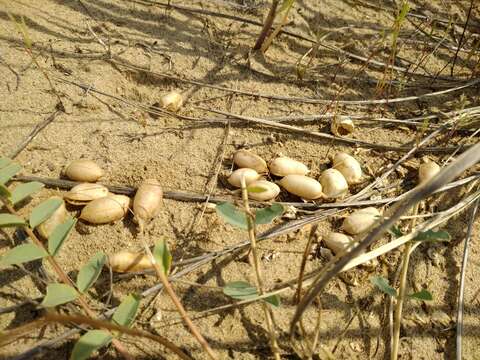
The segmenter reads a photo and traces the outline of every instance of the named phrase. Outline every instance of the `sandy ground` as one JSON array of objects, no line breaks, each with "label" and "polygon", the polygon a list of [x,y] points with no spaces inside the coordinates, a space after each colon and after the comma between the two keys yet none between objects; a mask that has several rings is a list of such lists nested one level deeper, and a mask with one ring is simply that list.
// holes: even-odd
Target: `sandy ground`
[{"label": "sandy ground", "polygon": [[[338,151],[354,153],[373,177],[382,174],[386,166],[399,157],[399,153],[368,149],[319,139],[241,121],[207,122],[202,119],[222,116],[206,112],[199,107],[258,117],[325,113],[373,115],[394,118],[406,118],[478,105],[478,88],[395,104],[362,106],[357,105],[309,104],[228,93],[152,74],[164,74],[255,93],[324,99],[361,100],[381,98],[375,91],[376,83],[384,73],[321,46],[302,80],[295,75],[295,63],[313,46],[310,42],[281,35],[265,56],[247,54],[261,28],[230,19],[210,16],[136,2],[106,0],[58,1],[54,0],[26,1],[0,2],[0,155],[9,156],[36,125],[55,111],[59,95],[66,108],[16,158],[26,174],[59,179],[63,166],[75,158],[94,159],[106,172],[103,183],[137,186],[145,178],[157,178],[166,189],[230,197],[223,175],[231,168],[231,156],[235,149],[246,145],[267,160],[280,153],[308,164],[315,178],[329,165],[329,156]],[[435,299],[429,303],[407,302],[402,330],[401,359],[453,359],[455,350],[454,323],[463,241],[468,223],[467,213],[450,220],[444,228],[453,236],[450,244],[423,245],[413,254],[408,278],[410,287],[428,287]],[[320,343],[339,359],[387,359],[388,321],[385,317],[385,298],[370,283],[369,278],[377,274],[393,279],[400,251],[392,251],[374,268],[352,270],[348,278],[332,280],[321,298],[323,307]],[[297,1],[288,28],[312,39],[318,30],[325,43],[358,54],[373,54],[377,61],[388,61],[390,42],[381,45],[383,30],[390,29],[395,19],[394,12],[379,1],[310,1]],[[245,240],[247,234],[221,222],[211,211],[201,216],[202,205],[195,203],[166,200],[161,214],[148,226],[146,239],[150,245],[163,235],[168,238],[174,254],[174,262],[218,250]],[[195,323],[221,359],[267,359],[271,353],[259,303],[197,318]],[[206,264],[175,283],[175,287],[191,317],[212,308],[231,303],[219,287],[232,280],[254,281],[252,268],[243,259],[226,257]],[[71,276],[96,252],[112,253],[121,249],[141,249],[131,217],[103,227],[79,224],[58,255],[58,261]],[[309,231],[309,227],[260,243],[266,288],[273,288],[276,283],[297,277]],[[144,299],[136,326],[165,336],[199,360],[206,357],[180,320],[166,294]],[[464,359],[480,359],[479,285],[475,277],[480,268],[479,238],[480,224],[476,221],[466,277]],[[426,55],[430,56],[422,65],[431,74],[449,75],[454,50],[443,47],[428,55],[433,50],[419,41],[402,42],[396,65],[405,67]],[[0,309],[41,296],[42,286],[17,269],[9,268],[0,271]],[[153,286],[157,279],[147,275],[115,281],[110,305],[105,303],[109,289],[107,272],[91,292],[93,305],[97,310],[116,305],[128,293],[139,293]],[[350,138],[396,147],[415,139],[415,127],[362,122]],[[173,2],[178,4],[261,21],[267,5],[259,1]],[[178,114],[198,120],[166,115],[152,117],[146,110],[170,89],[187,93],[188,101]],[[464,22],[469,2],[411,2],[413,8],[443,18]],[[58,337],[66,328],[55,326],[36,330],[0,350],[2,358],[8,359],[32,347],[37,341]],[[391,97],[412,96],[453,87],[448,81],[438,80],[429,86],[430,77],[408,79],[395,71],[395,79],[404,82],[402,89],[393,91]],[[292,291],[281,294],[282,306],[274,311],[285,358],[296,358],[285,337],[295,307]],[[172,358],[154,342],[124,337],[127,349],[139,359]],[[0,315],[0,329],[12,329],[36,318],[42,311],[27,305]],[[340,225],[340,218],[329,218],[318,225],[315,250],[307,264],[307,270],[319,268],[326,262],[319,252],[321,236]],[[52,82],[53,88],[32,60],[7,13],[25,21],[37,61]],[[460,51],[455,71],[456,80],[469,79],[479,55]],[[69,354],[77,337],[73,337],[38,355],[41,359],[64,359]],[[447,197],[430,199],[435,210],[444,210],[459,200],[462,191],[451,191]],[[329,132],[329,121],[291,122],[307,130]],[[393,183],[402,177],[410,189],[415,177],[414,167],[408,167],[388,179]],[[61,190],[45,189],[23,209],[22,214],[51,195],[62,194]],[[14,240],[9,232],[0,232],[0,252],[6,251]],[[307,328],[311,328],[319,308],[314,304],[305,315]],[[113,348],[101,351],[97,358],[117,358]],[[408,39],[414,26],[407,21],[401,39]],[[455,145],[460,139],[454,136],[436,146]],[[432,29],[425,21],[413,19],[417,25]],[[435,321],[439,313],[448,316],[444,322]],[[282,193],[281,200],[297,200]],[[98,91],[85,91],[79,83]],[[397,188],[388,197],[405,191]],[[478,21],[478,8],[471,17]],[[78,215],[78,208],[71,208],[72,215]],[[414,71],[427,74],[421,66]],[[411,164],[419,165],[420,155]],[[432,159],[446,160],[444,155]]]}]

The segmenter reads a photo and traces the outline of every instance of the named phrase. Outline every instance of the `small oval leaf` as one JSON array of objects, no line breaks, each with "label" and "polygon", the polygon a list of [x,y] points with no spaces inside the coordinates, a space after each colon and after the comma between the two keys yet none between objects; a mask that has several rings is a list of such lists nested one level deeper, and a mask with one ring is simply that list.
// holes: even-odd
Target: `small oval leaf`
[{"label": "small oval leaf", "polygon": [[11,197],[10,201],[14,204],[16,204],[31,195],[37,192],[44,187],[44,184],[43,184],[39,182],[29,182],[27,183],[21,184],[16,187],[12,192]]},{"label": "small oval leaf", "polygon": [[432,295],[428,290],[424,289],[421,290],[421,291],[411,294],[407,295],[412,299],[424,301],[429,301],[433,300],[433,296]]},{"label": "small oval leaf", "polygon": [[268,224],[272,222],[275,218],[281,216],[284,212],[284,207],[280,204],[274,204],[269,207],[258,210],[255,213],[255,223],[258,224]]},{"label": "small oval leaf", "polygon": [[46,295],[40,305],[44,307],[53,307],[70,302],[74,300],[78,297],[78,292],[72,287],[68,285],[57,283],[51,283],[47,287]]},{"label": "small oval leaf", "polygon": [[395,289],[389,285],[388,280],[380,276],[375,276],[370,279],[371,283],[384,293],[393,297],[397,297],[397,293]]},{"label": "small oval leaf", "polygon": [[420,232],[413,240],[416,241],[435,241],[446,242],[451,240],[451,237],[449,233],[445,231],[440,230],[440,231],[429,230],[424,232]]},{"label": "small oval leaf", "polygon": [[43,249],[33,244],[23,244],[18,246],[7,251],[0,259],[0,266],[16,265],[35,260],[48,256],[48,253]]},{"label": "small oval leaf", "polygon": [[64,241],[69,236],[70,232],[76,223],[76,219],[69,217],[65,222],[55,227],[53,231],[48,240],[48,251],[52,256],[56,255]]},{"label": "small oval leaf", "polygon": [[11,198],[11,193],[7,187],[1,184],[0,185],[0,196],[1,196],[10,200],[11,202],[10,196]]},{"label": "small oval leaf", "polygon": [[136,316],[140,302],[140,297],[134,294],[130,294],[124,299],[116,310],[112,318],[112,319],[116,324],[129,327],[133,322]]},{"label": "small oval leaf", "polygon": [[153,255],[155,259],[155,260],[160,266],[163,270],[166,275],[168,274],[171,266],[172,258],[171,254],[168,248],[167,241],[164,239],[156,243],[153,251]]},{"label": "small oval leaf", "polygon": [[71,360],[85,360],[89,358],[93,352],[110,343],[113,337],[109,332],[102,330],[90,330],[80,337],[74,347],[70,357]]},{"label": "small oval leaf", "polygon": [[235,299],[244,300],[251,299],[257,297],[258,293],[256,288],[248,283],[243,281],[235,281],[226,284],[223,288],[223,293],[228,296]]},{"label": "small oval leaf", "polygon": [[228,223],[236,227],[243,229],[248,230],[247,218],[245,213],[237,208],[230,202],[224,202],[216,205],[216,210],[217,214],[221,217]]},{"label": "small oval leaf", "polygon": [[279,296],[280,295],[276,294],[265,298],[264,300],[268,303],[275,307],[279,307],[281,305],[281,301]]},{"label": "small oval leaf", "polygon": [[63,202],[63,200],[59,198],[51,198],[41,203],[34,208],[31,213],[29,222],[31,227],[34,228],[49,218],[57,209]]},{"label": "small oval leaf", "polygon": [[79,291],[83,293],[94,284],[101,272],[104,265],[106,261],[106,256],[103,252],[99,252],[92,257],[87,264],[83,266],[80,270],[78,274],[77,281],[77,287]]},{"label": "small oval leaf", "polygon": [[8,182],[11,178],[19,172],[22,168],[19,164],[13,163],[10,164],[0,169],[0,184],[4,184]]},{"label": "small oval leaf", "polygon": [[18,216],[11,214],[0,214],[0,228],[5,227],[17,227],[25,225],[25,220],[22,218]]}]

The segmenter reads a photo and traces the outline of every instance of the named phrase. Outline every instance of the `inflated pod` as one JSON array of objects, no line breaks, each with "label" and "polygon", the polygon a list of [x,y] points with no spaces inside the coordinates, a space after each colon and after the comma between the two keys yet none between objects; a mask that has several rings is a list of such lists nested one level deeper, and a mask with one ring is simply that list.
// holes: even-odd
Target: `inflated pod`
[{"label": "inflated pod", "polygon": [[83,183],[73,187],[71,190],[64,195],[64,199],[69,203],[76,205],[83,205],[93,200],[107,196],[109,194],[109,190],[104,186],[99,184],[89,183]]},{"label": "inflated pod", "polygon": [[153,269],[153,265],[146,254],[137,253],[124,250],[111,255],[108,258],[110,267],[112,268],[112,271],[121,273],[128,272],[135,272],[149,269]]},{"label": "inflated pod", "polygon": [[94,162],[90,160],[79,159],[73,161],[66,167],[64,172],[67,177],[72,180],[82,182],[95,182],[104,175],[104,171]]},{"label": "inflated pod", "polygon": [[250,183],[248,187],[253,189],[256,188],[262,189],[265,191],[257,192],[248,192],[249,198],[259,201],[266,201],[274,199],[280,192],[280,188],[274,183],[264,180],[258,180]]},{"label": "inflated pod", "polygon": [[381,214],[376,208],[372,207],[366,207],[368,208],[361,209],[354,212],[344,219],[342,226],[342,230],[346,232],[351,235],[355,235],[363,233],[371,228],[380,218]]},{"label": "inflated pod", "polygon": [[80,215],[80,218],[90,223],[97,224],[103,224],[116,221],[124,217],[127,213],[131,201],[129,197],[122,195],[109,194],[108,196],[91,201],[84,207]]},{"label": "inflated pod", "polygon": [[339,170],[333,169],[328,169],[323,172],[320,177],[320,182],[322,186],[322,190],[324,194],[327,198],[335,198],[342,197],[348,190],[348,184],[345,178]]},{"label": "inflated pod", "polygon": [[316,180],[310,177],[302,175],[287,175],[281,179],[278,183],[290,193],[300,197],[306,200],[313,200],[322,197],[322,187],[320,183]]},{"label": "inflated pod", "polygon": [[342,173],[346,180],[348,184],[356,184],[360,182],[362,178],[362,171],[360,163],[352,156],[342,152],[338,152],[334,157],[333,162],[333,167]]},{"label": "inflated pod", "polygon": [[153,218],[157,216],[160,211],[163,199],[163,192],[160,183],[155,179],[146,179],[139,187],[135,195],[133,202],[134,221],[139,225],[141,231],[143,231],[143,225]]},{"label": "inflated pod", "polygon": [[342,233],[335,232],[331,232],[324,237],[323,236],[323,241],[326,247],[333,251],[336,255],[341,253],[345,251],[353,242],[353,238],[349,236]]},{"label": "inflated pod", "polygon": [[308,167],[304,164],[300,162],[293,159],[286,157],[283,156],[273,159],[268,165],[271,173],[277,176],[298,175],[306,175],[309,171]]},{"label": "inflated pod", "polygon": [[354,124],[351,118],[343,116],[336,116],[332,119],[331,126],[331,130],[334,135],[341,137],[341,136],[345,136],[353,132],[354,130]]},{"label": "inflated pod", "polygon": [[179,92],[175,91],[171,91],[161,97],[160,102],[161,107],[169,111],[175,112],[177,111],[182,107],[183,103],[183,97]]},{"label": "inflated pod", "polygon": [[[56,227],[66,221],[68,217],[68,214],[66,209],[65,204],[62,199],[62,204],[54,211],[50,217],[39,225],[36,228],[40,236],[44,239],[48,239]],[[56,196],[49,198],[52,199],[61,199],[60,197]]]},{"label": "inflated pod", "polygon": [[241,168],[231,172],[233,173],[229,176],[228,181],[231,185],[240,188],[241,186],[241,178],[245,176],[245,181],[246,185],[248,185],[252,182],[259,179],[260,178],[260,174],[256,173],[258,172],[253,169],[247,168]]},{"label": "inflated pod", "polygon": [[429,181],[439,173],[441,169],[439,165],[432,161],[431,161],[423,163],[419,167],[418,172],[419,184],[422,184]]},{"label": "inflated pod", "polygon": [[233,160],[236,165],[240,168],[249,168],[254,170],[258,173],[264,173],[268,172],[267,163],[259,156],[247,150],[242,149],[235,152],[233,156]]}]

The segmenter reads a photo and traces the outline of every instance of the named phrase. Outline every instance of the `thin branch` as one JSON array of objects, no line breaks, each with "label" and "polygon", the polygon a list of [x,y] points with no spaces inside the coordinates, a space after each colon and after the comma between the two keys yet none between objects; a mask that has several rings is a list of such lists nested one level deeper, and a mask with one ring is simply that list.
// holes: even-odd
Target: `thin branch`
[{"label": "thin branch", "polygon": [[458,54],[462,45],[466,30],[470,19],[471,13],[473,8],[474,0],[470,0],[470,6],[468,11],[466,21],[464,25],[463,29],[459,42],[453,61],[453,63],[451,69],[451,75],[453,78],[454,72],[454,67],[455,67],[458,56]]},{"label": "thin branch", "polygon": [[253,48],[253,50],[260,50],[264,41],[270,30],[272,25],[275,18],[276,11],[279,1],[280,0],[272,0],[272,3],[268,14],[266,18],[265,22],[261,31]]}]

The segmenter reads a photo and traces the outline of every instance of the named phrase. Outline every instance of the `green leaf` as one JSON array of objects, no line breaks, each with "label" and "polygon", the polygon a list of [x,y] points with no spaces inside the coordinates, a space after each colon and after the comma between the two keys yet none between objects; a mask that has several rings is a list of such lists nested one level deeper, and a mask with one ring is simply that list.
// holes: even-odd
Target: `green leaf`
[{"label": "green leaf", "polygon": [[247,191],[250,193],[261,193],[266,191],[268,190],[264,187],[254,186],[250,187],[247,187]]},{"label": "green leaf", "polygon": [[64,223],[57,225],[51,234],[48,240],[48,251],[52,256],[56,255],[60,248],[63,243],[69,235],[72,229],[76,223],[76,219],[69,217]]},{"label": "green leaf", "polygon": [[46,295],[40,305],[44,307],[53,307],[70,302],[74,300],[78,297],[77,291],[72,287],[68,285],[57,283],[52,283],[47,286],[47,290]]},{"label": "green leaf", "polygon": [[93,352],[110,343],[113,337],[109,332],[102,330],[90,330],[80,337],[74,347],[69,360],[85,360],[89,358]]},{"label": "green leaf", "polygon": [[2,184],[0,184],[0,196],[4,197],[5,198],[10,199],[11,195],[11,193],[7,187]]},{"label": "green leaf", "polygon": [[19,185],[15,188],[12,193],[11,198],[12,203],[15,204],[23,200],[34,193],[38,192],[38,191],[44,187],[44,184],[43,184],[39,182],[30,182]]},{"label": "green leaf", "polygon": [[77,287],[79,291],[83,293],[91,287],[98,278],[106,261],[106,256],[103,252],[99,252],[93,256],[86,265],[83,266],[80,270],[77,277]]},{"label": "green leaf", "polygon": [[165,274],[168,274],[171,266],[172,260],[172,256],[168,248],[167,241],[164,239],[156,243],[153,251],[153,255],[155,259],[155,260],[160,266],[163,270]]},{"label": "green leaf", "polygon": [[251,299],[257,297],[258,293],[256,288],[248,283],[243,281],[235,281],[226,284],[223,288],[223,293],[228,296],[235,299],[244,300]]},{"label": "green leaf", "polygon": [[272,295],[264,299],[265,301],[275,307],[279,307],[281,304],[280,298],[278,294],[274,294],[276,295]]},{"label": "green leaf", "polygon": [[451,237],[449,233],[445,231],[439,231],[429,230],[424,232],[421,232],[412,240],[417,241],[437,241],[446,242],[451,240]]},{"label": "green leaf", "polygon": [[236,227],[243,229],[248,230],[247,218],[245,213],[237,208],[231,203],[227,202],[223,202],[216,206],[216,210],[217,214],[221,217],[228,223]]},{"label": "green leaf", "polygon": [[0,214],[0,228],[5,227],[17,227],[25,225],[25,220],[22,218],[18,216],[12,214],[8,214],[4,213],[5,214]]},{"label": "green leaf", "polygon": [[395,289],[389,285],[388,280],[380,276],[376,276],[371,278],[370,279],[371,283],[384,293],[393,297],[397,297],[397,293]]},{"label": "green leaf", "polygon": [[4,184],[7,182],[23,168],[20,165],[15,163],[12,163],[0,169],[0,184]]},{"label": "green leaf", "polygon": [[433,300],[433,296],[432,295],[428,290],[424,289],[420,291],[412,294],[409,294],[408,297],[412,299],[424,301],[429,301]]},{"label": "green leaf", "polygon": [[12,160],[7,158],[0,157],[0,169],[1,169],[10,164],[11,162],[12,164]]},{"label": "green leaf", "polygon": [[62,205],[63,200],[59,198],[51,198],[36,206],[32,211],[30,217],[30,227],[34,228],[46,220],[56,211],[58,207]]},{"label": "green leaf", "polygon": [[43,249],[33,244],[22,244],[7,251],[0,259],[0,266],[16,265],[31,261],[42,258],[48,256],[48,253]]},{"label": "green leaf", "polygon": [[388,231],[392,234],[397,238],[402,237],[404,235],[401,230],[397,227],[396,226],[392,226],[392,228]]},{"label": "green leaf", "polygon": [[275,218],[280,216],[282,215],[284,211],[284,207],[282,205],[278,204],[274,204],[269,207],[258,210],[255,213],[255,223],[258,224],[268,224],[272,222]]},{"label": "green leaf", "polygon": [[133,322],[136,316],[140,302],[140,297],[134,294],[130,294],[124,299],[116,310],[112,318],[115,323],[122,326],[130,326]]}]

